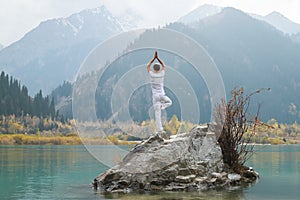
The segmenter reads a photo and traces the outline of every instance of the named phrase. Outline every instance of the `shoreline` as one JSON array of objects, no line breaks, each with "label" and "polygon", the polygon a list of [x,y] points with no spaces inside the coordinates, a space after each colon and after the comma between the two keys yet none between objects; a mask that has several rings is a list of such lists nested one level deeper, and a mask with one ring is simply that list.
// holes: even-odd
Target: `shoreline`
[{"label": "shoreline", "polygon": [[[45,136],[35,135],[13,134],[0,134],[0,145],[55,145],[134,145],[140,143],[140,141],[113,140],[102,138],[82,138],[77,135],[67,135],[65,136],[61,135]],[[259,146],[276,145],[289,145],[300,144],[300,141],[296,143],[249,143],[249,145]]]},{"label": "shoreline", "polygon": [[137,142],[133,141],[121,141],[123,140],[112,141],[108,139],[102,138],[81,138],[78,136],[62,136],[58,135],[52,136],[27,135],[21,134],[0,134],[0,144],[1,146],[10,145],[130,145],[137,144]]}]

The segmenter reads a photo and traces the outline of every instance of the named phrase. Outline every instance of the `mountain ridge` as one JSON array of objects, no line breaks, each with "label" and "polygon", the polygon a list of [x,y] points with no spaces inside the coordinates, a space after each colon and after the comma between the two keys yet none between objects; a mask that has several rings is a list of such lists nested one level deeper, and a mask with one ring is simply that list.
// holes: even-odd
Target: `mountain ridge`
[{"label": "mountain ridge", "polygon": [[273,90],[269,94],[263,98],[264,104],[261,112],[264,119],[271,117],[284,121],[291,121],[296,120],[299,116],[292,116],[288,111],[291,104],[297,102],[299,98],[300,84],[300,78],[295,74],[300,74],[299,64],[300,44],[294,42],[287,36],[283,34],[272,26],[264,22],[254,19],[245,13],[236,9],[230,8],[225,8],[221,13],[204,19],[198,24],[198,28],[195,33],[190,34],[183,31],[187,28],[180,28],[183,32],[196,39],[204,45],[209,53],[214,59],[221,73],[225,83],[225,88],[234,88],[236,85],[245,87],[245,89],[254,91],[259,88],[264,87],[269,87]]},{"label": "mountain ridge", "polygon": [[297,23],[287,18],[287,17],[280,13],[276,11],[274,11],[264,16],[259,15],[255,14],[250,14],[251,16],[255,18],[266,22],[274,27],[285,34],[291,35],[294,34],[300,33],[300,24]]},{"label": "mountain ridge", "polygon": [[289,19],[280,13],[275,11],[272,12],[264,17],[266,21],[274,26],[278,29],[287,34],[293,34],[300,33],[300,24],[294,22]]},{"label": "mountain ridge", "polygon": [[[216,64],[224,82],[227,96],[231,96],[230,90],[237,86],[245,88],[245,93],[251,93],[261,88],[272,88],[261,95],[256,95],[252,98],[249,112],[253,113],[257,112],[257,106],[261,105],[260,110],[260,117],[264,122],[274,118],[283,123],[292,123],[299,120],[299,115],[294,113],[300,113],[299,108],[298,99],[300,99],[300,79],[298,75],[300,71],[299,67],[300,63],[300,44],[294,42],[287,36],[266,22],[258,20],[239,10],[232,8],[224,8],[221,13],[203,19],[191,27],[185,24],[177,22],[167,25],[166,28],[178,31],[193,39],[204,47]],[[110,95],[119,78],[116,77],[122,77],[122,73],[126,73],[133,66],[140,65],[149,55],[150,51],[122,59],[122,62],[111,65],[104,78],[95,95],[97,112],[97,116],[102,120],[110,118],[111,111],[110,108]],[[209,122],[211,109],[208,100],[202,97],[209,96],[205,82],[193,75],[196,74],[187,63],[181,62],[177,59],[160,52],[160,55],[168,65],[176,70],[190,81],[191,86],[196,91],[200,109],[204,113],[201,117],[201,123]],[[151,103],[151,93],[146,87],[138,91],[134,92],[136,96],[131,97],[132,102],[129,106],[132,116],[137,120],[147,120],[147,110]],[[180,107],[176,98],[166,91],[173,102],[173,106],[167,110],[169,116],[176,114],[180,120],[180,112],[176,109]],[[162,40],[165,39],[158,34],[157,36]],[[151,30],[158,32],[161,29]],[[134,103],[132,99],[137,100]],[[147,38],[146,32],[144,37]],[[140,38],[144,38],[142,34]]]},{"label": "mountain ridge", "polygon": [[[72,80],[81,63],[90,50],[96,46],[100,42],[115,34],[120,33],[122,29],[120,22],[103,6],[94,9],[89,9],[73,14],[66,18],[59,18],[47,20],[40,23],[36,28],[24,35],[22,39],[3,49],[0,53],[0,70],[3,70],[21,80],[32,89],[31,94],[42,88],[48,94],[57,84],[67,80]],[[63,72],[64,76],[47,78],[42,70],[55,72],[54,68],[59,72]],[[74,57],[75,51],[78,56]]]},{"label": "mountain ridge", "polygon": [[[295,34],[300,33],[300,24],[297,23],[289,19],[285,16],[279,12],[275,11],[273,11],[265,16],[254,14],[246,13],[257,19],[264,21],[273,26],[277,29],[281,31],[286,34]],[[216,6],[211,4],[203,4],[194,9],[188,13],[180,17],[177,21],[188,25],[192,25],[196,22],[205,18],[208,17],[212,16],[221,12],[225,7]]]},{"label": "mountain ridge", "polygon": [[177,21],[185,24],[191,24],[205,18],[216,14],[222,11],[223,7],[221,7],[209,4],[204,4],[200,6],[199,6],[188,13],[180,17]]}]

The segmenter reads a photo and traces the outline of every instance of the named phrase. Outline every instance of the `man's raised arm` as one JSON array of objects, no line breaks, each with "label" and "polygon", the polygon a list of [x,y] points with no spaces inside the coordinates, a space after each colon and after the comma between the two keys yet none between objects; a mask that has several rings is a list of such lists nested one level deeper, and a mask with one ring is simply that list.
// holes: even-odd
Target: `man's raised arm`
[{"label": "man's raised arm", "polygon": [[147,65],[147,69],[149,73],[151,70],[151,65],[154,61],[157,57],[158,59],[157,55],[157,51],[156,50],[154,56]]},{"label": "man's raised arm", "polygon": [[[165,65],[163,61],[157,56],[158,57],[156,57],[159,62],[162,66],[162,70],[165,70]],[[156,55],[157,55],[157,54],[156,53]]]}]

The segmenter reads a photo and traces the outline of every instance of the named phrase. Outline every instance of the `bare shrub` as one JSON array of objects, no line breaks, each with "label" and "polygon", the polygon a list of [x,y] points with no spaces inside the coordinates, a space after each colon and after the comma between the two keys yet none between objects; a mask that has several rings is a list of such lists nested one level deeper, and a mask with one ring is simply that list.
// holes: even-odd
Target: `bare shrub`
[{"label": "bare shrub", "polygon": [[218,138],[218,141],[222,150],[223,160],[229,170],[239,173],[243,170],[245,162],[252,156],[253,152],[254,145],[250,143],[251,139],[255,134],[257,126],[265,125],[258,118],[259,115],[260,105],[258,105],[257,112],[251,116],[248,111],[251,97],[255,94],[259,93],[263,90],[269,90],[269,88],[263,88],[256,91],[248,95],[244,95],[244,89],[235,87],[231,92],[232,98],[227,102],[223,99],[220,104],[215,107],[214,118],[216,125],[216,130]]}]

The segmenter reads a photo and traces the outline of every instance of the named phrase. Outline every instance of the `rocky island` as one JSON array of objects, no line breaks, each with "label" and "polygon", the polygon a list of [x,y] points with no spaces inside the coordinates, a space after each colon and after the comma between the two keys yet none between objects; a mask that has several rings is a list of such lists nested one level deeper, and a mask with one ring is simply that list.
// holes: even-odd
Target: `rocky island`
[{"label": "rocky island", "polygon": [[197,126],[187,133],[179,134],[173,136],[169,139],[164,139],[157,135],[153,136],[136,146],[123,158],[122,162],[96,177],[94,180],[94,188],[102,192],[119,192],[154,191],[196,191],[219,188],[226,188],[232,186],[238,186],[244,183],[251,183],[258,179],[259,175],[251,168],[246,167],[242,174],[238,174],[228,170],[224,164],[221,149],[218,143],[214,132],[210,131],[207,126]]}]

